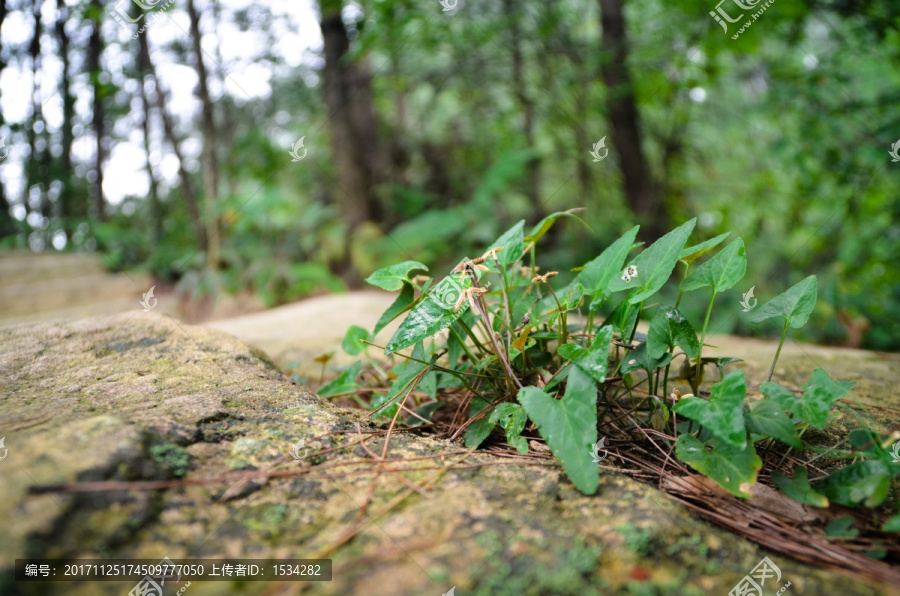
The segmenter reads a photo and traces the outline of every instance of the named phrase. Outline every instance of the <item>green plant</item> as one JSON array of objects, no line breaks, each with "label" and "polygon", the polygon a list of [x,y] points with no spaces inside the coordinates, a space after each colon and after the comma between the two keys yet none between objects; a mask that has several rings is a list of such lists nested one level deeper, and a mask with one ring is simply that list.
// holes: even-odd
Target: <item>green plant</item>
[{"label": "green plant", "polygon": [[[703,358],[704,345],[715,299],[743,278],[747,265],[744,242],[738,238],[694,268],[695,260],[711,252],[727,235],[685,248],[696,221],[688,221],[625,262],[638,244],[634,227],[580,269],[569,284],[555,289],[551,282],[558,272],[539,273],[535,263],[536,244],[559,217],[574,217],[570,211],[550,215],[526,233],[522,220],[498,238],[481,257],[463,260],[445,279],[420,282],[427,265],[411,260],[374,272],[367,282],[400,294],[372,331],[351,328],[343,345],[349,354],[365,353],[374,335],[394,318],[406,315],[383,351],[403,360],[388,371],[368,360],[374,373],[361,383],[361,362],[327,385],[326,394],[355,393],[366,383],[373,393],[369,406],[377,415],[426,421],[444,399],[467,407],[464,440],[471,449],[479,446],[499,424],[509,445],[526,454],[535,428],[578,489],[590,495],[598,486],[599,470],[591,454],[601,425],[627,436],[635,428],[656,431],[655,438],[679,459],[735,495],[747,499],[764,465],[756,445],[783,445],[789,449],[813,449],[801,439],[807,428],[824,429],[831,411],[849,392],[853,383],[833,381],[821,367],[813,372],[801,396],[771,381],[762,385],[763,398],[748,404],[744,370],[724,371],[736,358]],[[829,504],[880,506],[900,469],[855,409],[862,426],[852,438],[859,445],[852,451],[831,450],[832,461],[857,460],[810,485],[806,468],[798,467],[789,478],[775,467],[771,477],[787,496],[817,507]],[[784,329],[802,326],[815,306],[815,277],[809,277],[763,306],[754,318],[785,317]],[[700,334],[677,308],[686,294],[708,287],[710,294]],[[648,303],[669,279],[679,261],[686,269],[675,306]],[[692,393],[668,392],[670,364],[681,357],[681,373],[670,382],[686,384]],[[718,367],[719,381],[704,388],[703,368],[710,363]],[[647,335],[636,332],[642,311],[652,310]],[[884,527],[897,528],[896,515]]]},{"label": "green plant", "polygon": [[168,443],[164,443],[151,446],[149,452],[154,461],[169,468],[175,477],[182,477],[186,474],[189,461],[189,456],[182,448],[176,445]]}]

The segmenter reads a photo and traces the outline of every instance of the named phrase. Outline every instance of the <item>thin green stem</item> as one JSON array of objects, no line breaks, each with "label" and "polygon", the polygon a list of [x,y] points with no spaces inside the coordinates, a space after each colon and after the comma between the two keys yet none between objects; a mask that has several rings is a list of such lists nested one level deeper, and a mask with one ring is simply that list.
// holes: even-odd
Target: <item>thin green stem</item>
[{"label": "thin green stem", "polygon": [[714,302],[718,292],[714,289],[709,304],[703,325],[697,360],[694,391],[695,395],[699,395],[699,391],[701,382],[701,377],[703,365],[702,362],[702,353],[705,341],[706,334]]},{"label": "thin green stem", "polygon": [[778,358],[779,358],[786,335],[788,328],[789,320],[786,316],[785,322],[778,347],[776,353],[775,357],[771,366],[767,381],[771,381]]}]

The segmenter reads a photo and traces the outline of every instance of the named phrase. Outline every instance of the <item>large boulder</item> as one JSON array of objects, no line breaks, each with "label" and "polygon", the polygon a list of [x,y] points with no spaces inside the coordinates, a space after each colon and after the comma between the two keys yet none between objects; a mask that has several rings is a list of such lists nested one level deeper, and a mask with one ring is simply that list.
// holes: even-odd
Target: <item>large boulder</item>
[{"label": "large boulder", "polygon": [[[0,464],[0,519],[5,527],[0,545],[0,594],[127,594],[135,582],[25,584],[13,582],[12,569],[16,557],[168,558],[333,558],[334,581],[304,584],[193,582],[187,595],[297,593],[381,596],[445,594],[455,587],[455,595],[726,594],[766,556],[779,567],[788,594],[892,594],[897,589],[807,565],[738,537],[697,518],[663,492],[614,471],[603,471],[598,493],[588,497],[575,490],[557,464],[542,453],[528,461],[466,451],[459,441],[436,440],[424,432],[392,431],[386,461],[377,463],[384,447],[386,424],[373,424],[363,412],[339,408],[285,379],[265,355],[222,331],[185,325],[150,312],[68,322],[28,324],[0,330],[0,432],[9,455]],[[883,390],[886,401],[898,379],[897,358],[827,350],[809,355],[856,374],[866,400]],[[783,369],[808,374],[804,355],[786,351]],[[310,455],[296,462],[288,452],[302,438]],[[760,357],[749,365],[764,370],[767,362]]]}]

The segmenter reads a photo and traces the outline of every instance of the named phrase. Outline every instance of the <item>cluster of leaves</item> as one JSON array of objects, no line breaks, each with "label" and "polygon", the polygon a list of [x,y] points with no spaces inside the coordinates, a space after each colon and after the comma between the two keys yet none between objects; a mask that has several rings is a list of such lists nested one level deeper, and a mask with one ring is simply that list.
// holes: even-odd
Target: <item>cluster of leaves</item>
[{"label": "cluster of leaves", "polygon": [[[569,211],[547,217],[527,233],[522,220],[497,239],[480,258],[465,260],[440,282],[418,274],[428,271],[423,263],[408,261],[374,272],[368,283],[400,294],[372,331],[353,326],[347,334],[343,348],[352,355],[365,354],[372,370],[373,397],[368,406],[380,416],[403,417],[411,424],[426,423],[443,400],[455,396],[468,404],[468,419],[464,424],[466,446],[477,448],[499,424],[509,445],[526,454],[535,429],[556,456],[577,488],[590,495],[599,485],[599,469],[592,456],[600,424],[624,425],[634,423],[657,430],[677,458],[736,496],[748,498],[763,466],[756,447],[780,444],[790,449],[808,449],[801,437],[807,428],[825,429],[831,411],[853,384],[833,381],[822,368],[815,370],[800,395],[771,381],[762,385],[763,398],[748,401],[745,373],[738,369],[725,374],[725,367],[738,359],[702,356],[712,309],[717,296],[743,279],[747,264],[743,240],[739,237],[711,256],[728,234],[686,247],[696,220],[683,224],[631,258],[631,252],[640,247],[635,226],[578,271],[569,284],[557,289],[550,282],[557,272],[539,273],[535,263],[536,243],[561,216],[576,217]],[[877,506],[886,500],[891,482],[900,472],[878,436],[865,426],[849,436],[854,451],[833,453],[855,461],[811,485],[806,467],[795,468],[790,479],[776,468],[771,477],[788,497],[820,508],[829,504]],[[760,307],[751,318],[755,322],[781,317],[784,331],[772,367],[773,371],[788,329],[802,327],[816,304],[817,280],[812,275]],[[373,362],[366,349],[372,338],[392,320],[406,314],[384,351],[404,360],[387,372]],[[650,324],[646,335],[637,332],[637,322],[648,300],[662,289],[680,262],[685,270],[675,305],[649,304]],[[351,393],[358,401],[362,365],[359,361],[319,391],[324,397]],[[697,291],[708,293],[709,302],[699,334],[678,308],[684,294]],[[630,399],[629,422],[613,416],[614,404]],[[704,370],[710,364],[718,369],[718,381],[704,390]],[[900,516],[893,516],[884,528],[899,529]],[[670,378],[672,363],[681,358],[678,374]],[[398,351],[412,347],[410,355]]]}]

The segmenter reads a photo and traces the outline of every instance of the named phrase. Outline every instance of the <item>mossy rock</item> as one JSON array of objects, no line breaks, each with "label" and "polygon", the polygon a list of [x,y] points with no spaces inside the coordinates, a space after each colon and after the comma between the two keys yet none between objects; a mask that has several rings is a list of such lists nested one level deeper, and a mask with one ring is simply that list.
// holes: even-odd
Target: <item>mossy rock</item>
[{"label": "mossy rock", "polygon": [[[349,541],[341,541],[369,494],[375,469],[368,452],[354,444],[358,434],[380,430],[359,412],[339,408],[287,380],[260,354],[222,331],[184,325],[151,313],[12,327],[0,331],[0,369],[5,385],[0,402],[0,428],[9,456],[0,463],[0,517],[5,525],[0,548],[0,594],[126,594],[135,584],[126,582],[16,584],[11,574],[16,557],[148,558],[307,558],[329,550],[334,563],[334,581],[304,584],[304,594],[420,595],[445,593],[455,586],[455,595],[725,594],[766,555],[778,565],[791,593],[875,595],[895,593],[890,586],[864,583],[769,551],[700,520],[662,492],[617,473],[603,471],[598,493],[587,497],[574,489],[558,465],[531,465],[482,453],[466,454],[462,446],[417,432],[393,432],[389,458],[440,457],[407,462],[403,466],[433,469],[380,474],[358,534]],[[231,479],[153,490],[29,493],[29,487],[64,483],[162,481],[224,477]],[[298,593],[301,584],[192,582],[188,595]],[[233,475],[263,470],[309,473],[238,481]],[[288,451],[301,439],[311,451],[328,452],[294,462]],[[409,486],[442,470],[443,474],[412,491]],[[380,453],[382,438],[367,442],[373,452]]]}]

